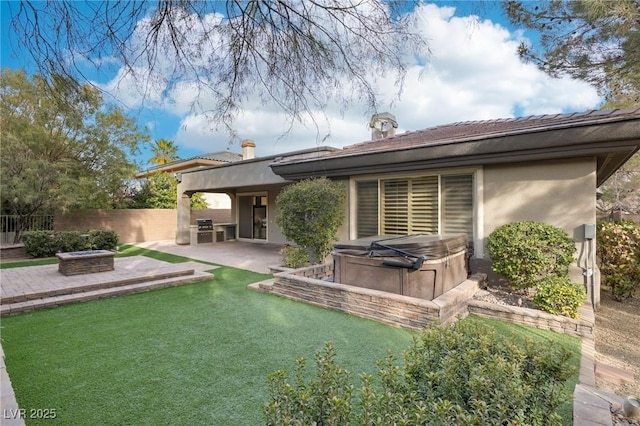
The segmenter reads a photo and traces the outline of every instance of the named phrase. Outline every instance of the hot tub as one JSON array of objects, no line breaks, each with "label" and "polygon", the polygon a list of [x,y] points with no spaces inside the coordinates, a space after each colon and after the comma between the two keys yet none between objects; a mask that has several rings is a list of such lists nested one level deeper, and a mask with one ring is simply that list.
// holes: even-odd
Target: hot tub
[{"label": "hot tub", "polygon": [[465,234],[430,235],[419,234],[404,236],[377,236],[345,241],[334,244],[333,256],[334,262],[334,282],[414,297],[427,300],[432,300],[463,282],[467,277],[466,256],[467,238]]}]

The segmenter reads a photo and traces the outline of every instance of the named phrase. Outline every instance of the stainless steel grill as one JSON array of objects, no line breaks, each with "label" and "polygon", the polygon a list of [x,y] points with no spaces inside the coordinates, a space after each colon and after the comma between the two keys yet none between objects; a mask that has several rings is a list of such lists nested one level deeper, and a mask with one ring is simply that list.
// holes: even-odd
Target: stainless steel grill
[{"label": "stainless steel grill", "polygon": [[213,242],[213,236],[214,232],[213,231],[214,227],[213,226],[213,219],[196,219],[197,231],[198,229],[197,236],[197,244],[205,243],[209,243]]},{"label": "stainless steel grill", "polygon": [[212,231],[213,229],[213,220],[211,219],[196,219],[196,222],[198,231]]}]

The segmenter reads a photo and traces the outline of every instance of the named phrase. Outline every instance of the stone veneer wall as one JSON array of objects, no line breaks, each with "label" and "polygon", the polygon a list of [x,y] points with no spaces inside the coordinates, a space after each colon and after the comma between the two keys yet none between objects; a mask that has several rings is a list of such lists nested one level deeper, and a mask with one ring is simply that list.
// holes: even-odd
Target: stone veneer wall
[{"label": "stone veneer wall", "polygon": [[468,311],[473,314],[485,317],[508,321],[514,323],[531,326],[542,329],[550,330],[579,337],[594,338],[595,317],[590,305],[585,305],[578,310],[579,319],[574,319],[563,316],[551,314],[540,310],[513,306],[498,305],[477,300],[472,299],[468,301]]},{"label": "stone veneer wall", "polygon": [[464,301],[471,297],[478,289],[478,283],[484,280],[484,275],[474,276],[447,293],[431,301],[332,282],[327,279],[333,276],[333,264],[324,264],[299,269],[289,272],[281,272],[274,274],[274,282],[260,285],[260,290],[315,305],[348,313],[392,325],[419,331],[433,321],[447,322],[459,317],[466,316],[467,310]]},{"label": "stone veneer wall", "polygon": [[106,250],[98,250],[94,252],[61,253],[57,253],[56,256],[59,260],[58,271],[66,276],[113,271],[114,269],[114,253]]},{"label": "stone veneer wall", "polygon": [[595,317],[590,305],[586,305],[579,309],[579,319],[572,319],[564,316],[554,315],[534,309],[493,304],[473,299],[474,295],[486,279],[486,275],[481,273],[474,274],[461,284],[432,301],[425,300],[374,290],[332,282],[333,264],[322,264],[299,269],[275,272],[282,269],[274,268],[274,280],[252,288],[296,300],[405,328],[419,330],[435,320],[445,323],[472,314],[555,331],[580,337],[594,338]]},{"label": "stone veneer wall", "polygon": [[20,244],[18,245],[4,246],[0,247],[0,260],[15,259],[20,259],[26,257],[24,245]]}]

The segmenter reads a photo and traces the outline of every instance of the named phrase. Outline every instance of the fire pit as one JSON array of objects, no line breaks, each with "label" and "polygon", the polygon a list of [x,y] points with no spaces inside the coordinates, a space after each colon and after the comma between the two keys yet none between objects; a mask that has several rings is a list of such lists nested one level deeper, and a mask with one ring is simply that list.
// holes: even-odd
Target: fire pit
[{"label": "fire pit", "polygon": [[432,235],[419,234],[406,236],[377,236],[335,243],[332,255],[334,260],[334,282],[346,284],[429,300],[434,299],[463,282],[467,278],[466,257],[466,249],[467,241],[466,234]]},{"label": "fire pit", "polygon": [[85,251],[57,253],[56,256],[59,260],[58,271],[66,276],[76,275],[110,271],[114,271],[114,253],[107,250],[90,250]]}]

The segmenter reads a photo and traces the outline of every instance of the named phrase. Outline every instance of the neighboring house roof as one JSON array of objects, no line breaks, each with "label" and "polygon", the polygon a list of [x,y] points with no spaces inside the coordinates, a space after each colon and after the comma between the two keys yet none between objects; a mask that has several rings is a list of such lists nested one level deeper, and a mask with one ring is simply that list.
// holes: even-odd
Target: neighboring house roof
[{"label": "neighboring house roof", "polygon": [[173,173],[196,169],[209,166],[230,163],[243,160],[242,154],[239,154],[228,151],[222,151],[220,152],[209,153],[195,156],[187,159],[179,160],[169,163],[152,167],[140,172],[136,174],[136,178],[143,178],[158,172],[166,172]]},{"label": "neighboring house roof", "polygon": [[596,110],[579,113],[533,116],[527,117],[453,123],[401,134],[391,137],[350,145],[317,158],[284,157],[271,164],[272,171],[286,179],[295,180],[321,175],[335,177],[405,170],[493,164],[520,161],[563,159],[588,156],[597,158],[597,185],[601,184],[640,148],[640,108],[624,110]]}]

